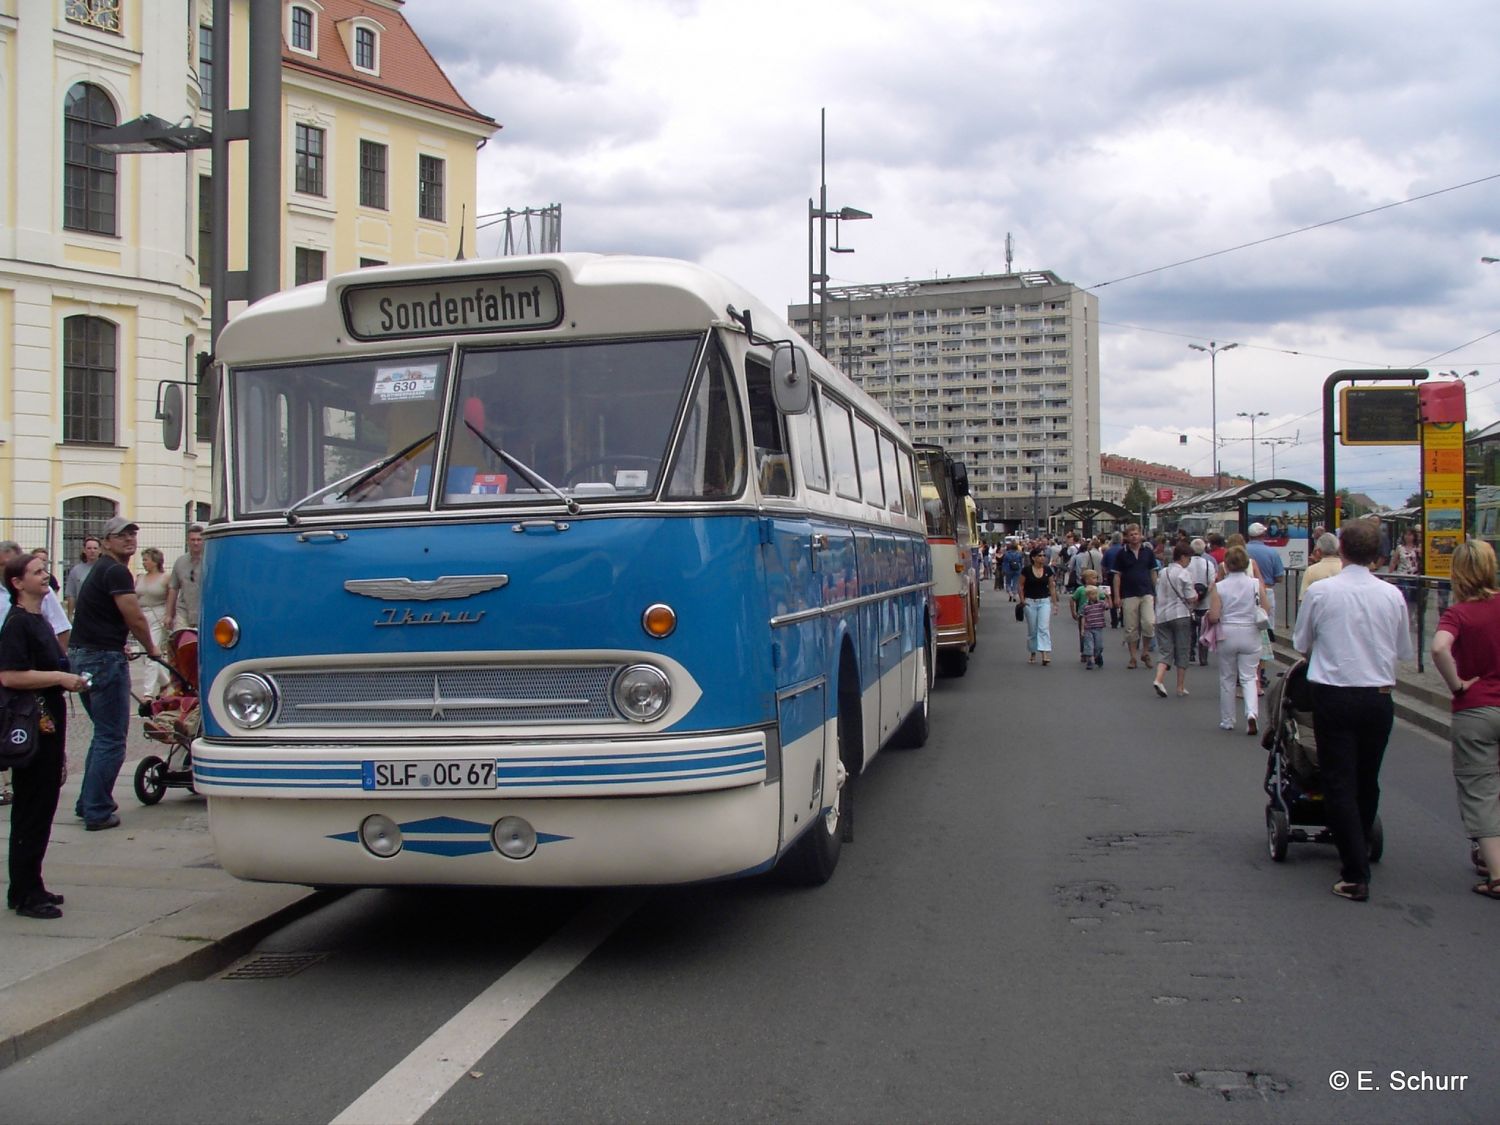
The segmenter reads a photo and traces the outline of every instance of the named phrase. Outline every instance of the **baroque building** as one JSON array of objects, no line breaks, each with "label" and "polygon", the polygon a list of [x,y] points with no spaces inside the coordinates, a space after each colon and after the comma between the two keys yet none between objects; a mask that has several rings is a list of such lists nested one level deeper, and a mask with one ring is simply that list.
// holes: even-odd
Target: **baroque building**
[{"label": "baroque building", "polygon": [[[182,549],[183,524],[207,517],[214,403],[213,388],[195,384],[196,355],[211,351],[207,288],[212,240],[211,165],[208,150],[119,156],[89,146],[98,133],[145,115],[212,129],[219,108],[210,103],[214,9],[230,11],[232,108],[245,104],[250,12],[280,14],[282,37],[282,181],[280,283],[285,287],[366,265],[449,259],[474,243],[477,150],[499,126],[465,102],[403,18],[401,0],[121,0],[0,0],[0,282],[0,535],[74,557],[81,538],[118,512],[142,523],[141,546],[156,544],[171,556]],[[244,144],[231,148],[230,269],[244,268],[246,160]],[[162,389],[172,381],[189,386],[192,407],[180,449],[164,448],[160,415]]]}]

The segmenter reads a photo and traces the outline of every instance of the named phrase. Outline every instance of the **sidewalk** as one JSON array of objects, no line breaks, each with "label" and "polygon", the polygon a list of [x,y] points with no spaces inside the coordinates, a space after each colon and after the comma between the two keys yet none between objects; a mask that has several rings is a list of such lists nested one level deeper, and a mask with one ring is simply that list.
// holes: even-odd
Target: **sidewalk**
[{"label": "sidewalk", "polygon": [[[1398,667],[1398,678],[1394,699],[1396,717],[1444,739],[1449,738],[1451,721],[1451,698],[1444,682],[1428,658],[1424,660],[1425,670],[1419,670],[1416,661],[1401,663]],[[1279,662],[1288,666],[1300,657],[1288,642],[1290,630],[1277,633],[1279,641],[1272,646]]]},{"label": "sidewalk", "polygon": [[[205,800],[183,789],[169,789],[161,803],[146,808],[136,799],[132,782],[137,761],[161,749],[144,738],[135,720],[115,795],[123,824],[117,829],[89,834],[72,813],[92,726],[81,704],[74,703],[69,717],[68,746],[70,777],[64,787],[44,869],[49,888],[66,896],[63,918],[49,921],[22,918],[9,910],[0,915],[0,1069],[85,1025],[184,980],[200,978],[245,953],[260,936],[327,899],[306,887],[243,883],[222,871],[214,859]],[[0,808],[0,851],[8,852],[10,807]]]}]

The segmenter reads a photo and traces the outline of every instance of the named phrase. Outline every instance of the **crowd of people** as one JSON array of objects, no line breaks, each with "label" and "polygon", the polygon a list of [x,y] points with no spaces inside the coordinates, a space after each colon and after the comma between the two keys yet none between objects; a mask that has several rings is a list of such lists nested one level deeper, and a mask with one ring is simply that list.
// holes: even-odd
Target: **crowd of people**
[{"label": "crowd of people", "polygon": [[[1150,688],[1160,698],[1188,696],[1188,669],[1218,658],[1219,728],[1261,734],[1260,698],[1274,654],[1277,591],[1287,571],[1261,523],[1251,523],[1244,534],[1147,538],[1131,523],[1108,536],[1014,537],[979,551],[979,572],[1018,605],[1017,617],[1025,620],[1028,663],[1050,666],[1062,606],[1066,604],[1079,636],[1079,660],[1085,671],[1105,666],[1107,631],[1122,630],[1123,668],[1153,670]],[[1393,693],[1399,663],[1415,658],[1409,611],[1422,562],[1415,532],[1391,547],[1377,519],[1351,520],[1337,534],[1316,527],[1310,541],[1309,564],[1301,575],[1293,649],[1307,657],[1321,785],[1329,830],[1338,851],[1341,872],[1332,893],[1355,902],[1369,898],[1369,842],[1379,803],[1379,772],[1394,719]],[[1452,555],[1452,605],[1445,605],[1432,642],[1431,659],[1452,693],[1452,764],[1462,822],[1471,841],[1477,893],[1500,900],[1500,586],[1495,553],[1484,541],[1468,540]]]},{"label": "crowd of people", "polygon": [[[134,637],[146,655],[159,663],[176,621],[197,628],[203,567],[203,529],[195,524],[188,532],[188,549],[165,574],[163,553],[151,547],[142,552],[143,570],[138,576],[129,569],[137,550],[138,523],[116,516],[95,536],[85,539],[79,559],[64,578],[61,601],[43,549],[26,554],[14,541],[0,541],[0,566],[11,605],[0,631],[0,685],[11,692],[37,692],[41,706],[38,749],[25,764],[13,768],[14,782],[3,789],[3,802],[11,805],[7,906],[26,918],[60,918],[63,896],[47,890],[41,871],[61,790],[67,776],[65,692],[78,693],[94,726],[74,811],[88,832],[110,830],[122,824],[113,790],[124,762],[133,690],[126,653],[127,638]],[[148,677],[147,694],[163,686],[160,678]]]}]

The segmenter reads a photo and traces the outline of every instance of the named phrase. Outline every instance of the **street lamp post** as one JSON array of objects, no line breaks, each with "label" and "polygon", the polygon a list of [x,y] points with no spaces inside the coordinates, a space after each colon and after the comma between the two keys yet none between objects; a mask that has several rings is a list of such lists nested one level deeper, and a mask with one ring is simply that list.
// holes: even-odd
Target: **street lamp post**
[{"label": "street lamp post", "polygon": [[1264,411],[1257,412],[1237,412],[1237,417],[1245,417],[1249,419],[1251,428],[1252,464],[1252,481],[1258,479],[1255,456],[1255,427],[1257,418],[1269,416],[1268,412]]},{"label": "street lamp post", "polygon": [[1216,379],[1216,357],[1219,352],[1226,351],[1240,346],[1236,343],[1229,343],[1222,346],[1211,340],[1207,347],[1196,344],[1189,344],[1190,349],[1209,353],[1211,360],[1211,399],[1214,489],[1218,490],[1220,486],[1219,463],[1218,464],[1219,447],[1217,436]]},{"label": "street lamp post", "polygon": [[[808,248],[809,274],[808,297],[809,334],[811,330],[814,286],[817,286],[820,299],[817,348],[826,354],[828,269],[827,256],[830,250],[835,253],[854,253],[853,249],[839,246],[838,221],[854,221],[874,218],[871,213],[847,205],[831,213],[827,207],[826,162],[826,108],[820,112],[820,186],[819,197],[816,206],[811,198],[808,202]],[[830,218],[835,222],[834,246],[830,248],[827,239],[827,222]],[[819,255],[814,269],[814,223],[816,219]]]}]

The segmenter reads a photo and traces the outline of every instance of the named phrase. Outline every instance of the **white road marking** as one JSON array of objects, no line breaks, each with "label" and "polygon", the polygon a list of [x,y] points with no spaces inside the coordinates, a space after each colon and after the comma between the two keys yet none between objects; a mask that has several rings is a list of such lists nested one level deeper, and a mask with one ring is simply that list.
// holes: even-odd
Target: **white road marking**
[{"label": "white road marking", "polygon": [[474,999],[336,1117],[331,1125],[413,1125],[541,1000],[625,921],[644,899],[643,893],[606,893],[583,910],[556,933]]}]

